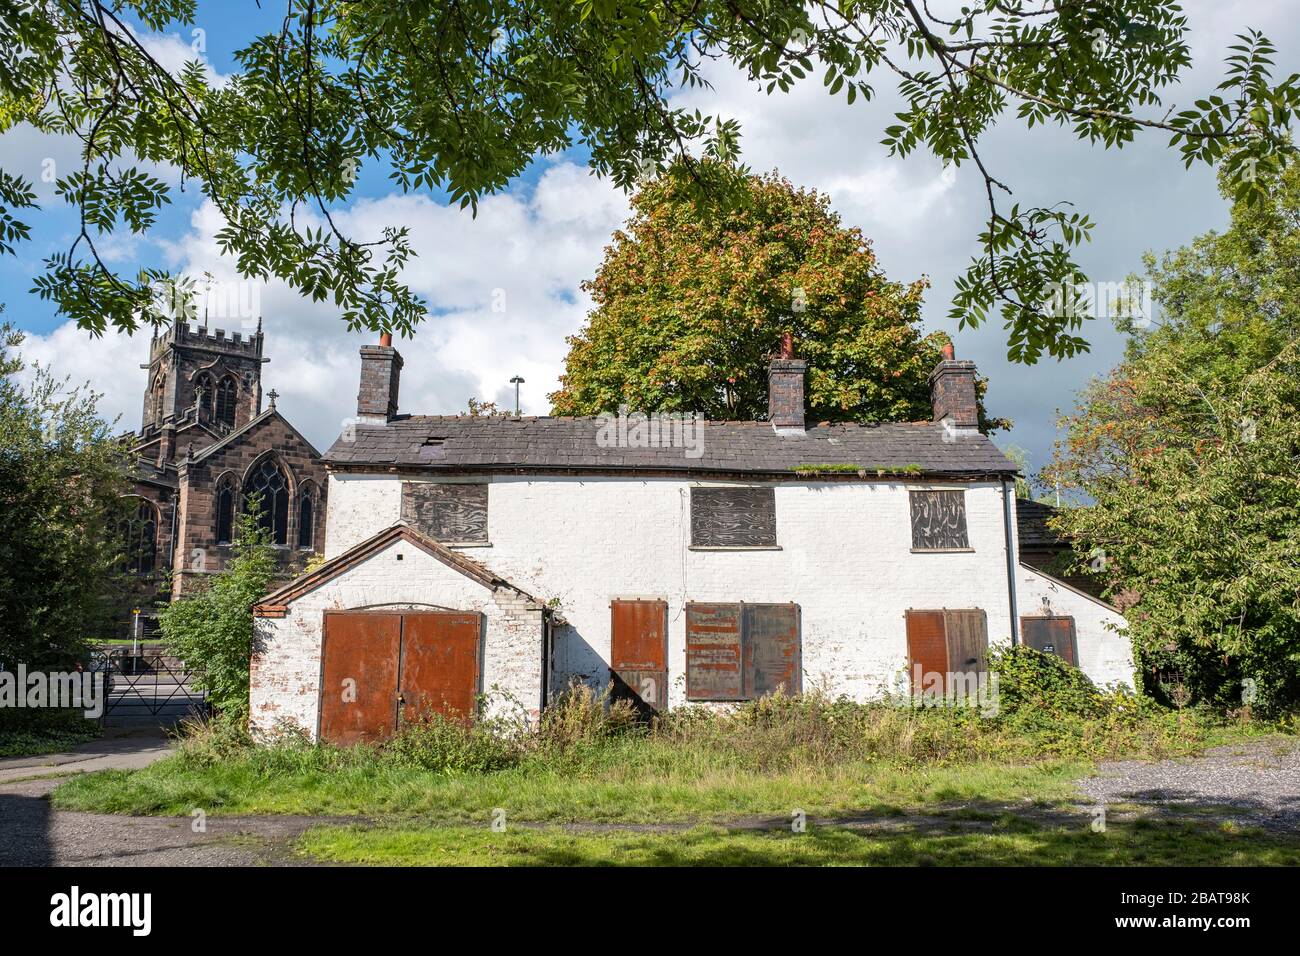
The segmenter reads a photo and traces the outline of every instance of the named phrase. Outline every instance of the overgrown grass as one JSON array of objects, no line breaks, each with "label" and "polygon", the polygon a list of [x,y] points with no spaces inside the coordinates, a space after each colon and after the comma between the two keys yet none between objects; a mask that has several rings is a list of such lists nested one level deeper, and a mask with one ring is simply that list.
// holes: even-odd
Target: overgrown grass
[{"label": "overgrown grass", "polygon": [[536,830],[513,828],[500,833],[484,828],[391,828],[329,827],[309,830],[298,844],[304,853],[326,861],[381,865],[510,866],[718,866],[1107,865],[1251,866],[1300,864],[1300,839],[1231,827],[1144,820],[1115,824],[1100,834],[1090,831],[1085,817],[1075,826],[1047,826],[1008,815],[998,819],[987,831],[971,832],[953,823],[954,832],[894,831],[889,833],[829,826],[811,826],[801,835],[789,831],[739,832],[706,826],[675,833],[574,833],[556,829]]},{"label": "overgrown grass", "polygon": [[1066,800],[1092,760],[1111,756],[1164,757],[1187,753],[1221,740],[1225,731],[1202,714],[1156,711],[1129,697],[1097,693],[1031,661],[1031,675],[1019,674],[1000,714],[988,719],[974,710],[913,708],[890,703],[860,704],[819,694],[766,698],[725,713],[699,707],[673,711],[648,726],[637,721],[632,710],[583,688],[574,688],[547,712],[535,734],[508,722],[488,721],[469,728],[438,719],[416,724],[383,746],[340,749],[288,736],[269,746],[254,746],[240,733],[219,725],[200,728],[173,755],[140,771],[86,775],[61,786],[52,797],[58,807],[139,814],[248,813],[419,815],[440,823],[485,819],[498,806],[518,821],[718,821],[788,812],[794,806],[821,817],[952,801]]}]

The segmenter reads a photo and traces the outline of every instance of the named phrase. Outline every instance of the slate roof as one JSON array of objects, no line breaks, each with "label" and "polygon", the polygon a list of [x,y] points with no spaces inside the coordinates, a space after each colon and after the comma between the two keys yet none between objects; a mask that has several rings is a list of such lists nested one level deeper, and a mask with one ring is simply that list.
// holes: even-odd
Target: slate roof
[{"label": "slate roof", "polygon": [[1059,535],[1048,527],[1047,522],[1055,514],[1057,509],[1045,503],[1026,499],[1021,499],[1016,502],[1018,538],[1021,548],[1045,548],[1054,549],[1064,547],[1065,543]]},{"label": "slate roof", "polygon": [[702,456],[689,458],[681,446],[653,448],[601,447],[596,438],[608,419],[555,417],[399,416],[386,425],[359,425],[343,433],[323,457],[335,471],[364,470],[378,467],[440,471],[551,471],[606,472],[610,471],[787,475],[799,465],[850,464],[873,474],[877,471],[947,476],[1012,475],[1017,469],[986,436],[971,428],[949,436],[939,423],[838,424],[809,427],[805,435],[778,435],[767,422],[708,422],[703,425]]}]

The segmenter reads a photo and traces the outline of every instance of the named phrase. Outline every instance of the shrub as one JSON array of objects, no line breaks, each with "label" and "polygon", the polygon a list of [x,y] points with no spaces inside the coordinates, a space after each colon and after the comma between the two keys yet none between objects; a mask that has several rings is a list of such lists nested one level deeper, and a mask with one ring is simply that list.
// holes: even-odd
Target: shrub
[{"label": "shrub", "polygon": [[607,685],[601,693],[575,679],[542,713],[537,740],[538,750],[550,752],[564,752],[580,746],[594,744],[634,732],[644,726],[633,704],[626,700],[611,701],[612,685]]},{"label": "shrub", "polygon": [[268,536],[258,518],[258,503],[255,495],[238,518],[232,560],[226,569],[208,579],[205,586],[194,596],[168,605],[158,614],[164,641],[169,651],[184,661],[194,676],[193,687],[206,691],[215,711],[240,723],[246,720],[249,703],[249,667],[255,634],[252,606],[264,595],[274,575],[277,563]]},{"label": "shrub", "polygon": [[523,755],[522,738],[491,722],[468,725],[433,713],[403,726],[399,733],[381,747],[380,756],[384,762],[447,774],[490,773],[516,765]]},{"label": "shrub", "polygon": [[1002,714],[1021,716],[1031,715],[1048,722],[1063,717],[1097,718],[1107,711],[1107,699],[1080,669],[1069,664],[1057,655],[1044,653],[1023,645],[994,647],[989,653],[989,670],[998,675],[999,708]]}]

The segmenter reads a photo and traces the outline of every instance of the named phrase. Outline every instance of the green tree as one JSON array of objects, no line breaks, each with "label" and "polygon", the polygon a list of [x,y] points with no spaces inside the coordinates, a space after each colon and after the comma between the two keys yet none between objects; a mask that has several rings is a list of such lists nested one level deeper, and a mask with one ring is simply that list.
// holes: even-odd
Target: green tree
[{"label": "green tree", "polygon": [[274,577],[277,565],[269,534],[258,519],[258,502],[255,495],[237,519],[232,558],[226,569],[211,576],[192,597],[167,605],[158,615],[166,648],[186,663],[195,677],[195,688],[206,691],[215,711],[223,718],[241,723],[247,720],[249,703],[250,656],[254,647],[256,624],[251,608],[265,594]]},{"label": "green tree", "polygon": [[1076,411],[1062,420],[1066,433],[1045,473],[1093,504],[1064,511],[1060,526],[1080,541],[1085,560],[1108,579],[1112,593],[1134,603],[1128,612],[1134,643],[1147,670],[1177,673],[1196,698],[1227,704],[1245,699],[1274,712],[1300,703],[1300,490],[1296,477],[1300,447],[1300,174],[1292,170],[1271,184],[1269,204],[1235,203],[1228,231],[1209,234],[1147,266],[1163,316],[1159,326],[1134,328],[1123,363],[1083,392]]},{"label": "green tree", "polygon": [[920,335],[919,326],[924,279],[905,285],[887,280],[861,231],[843,227],[825,195],[796,188],[774,173],[764,177],[741,174],[722,163],[703,163],[697,168],[712,186],[702,197],[681,177],[668,175],[648,184],[632,198],[633,214],[625,230],[617,233],[594,280],[584,284],[596,303],[584,329],[572,338],[560,390],[551,395],[554,415],[584,415],[616,410],[623,403],[636,410],[699,412],[709,419],[764,419],[767,414],[767,371],[771,353],[784,332],[793,335],[797,355],[810,362],[806,398],[811,420],[866,422],[929,419],[931,410],[927,377],[940,358],[943,334]]},{"label": "green tree", "polygon": [[[1165,136],[1186,162],[1221,162],[1232,172],[1239,197],[1259,197],[1258,178],[1287,161],[1293,150],[1285,134],[1300,102],[1300,80],[1270,78],[1273,48],[1265,37],[1248,29],[1231,48],[1221,85],[1183,110],[1159,98],[1190,66],[1187,19],[1175,0],[1116,0],[1039,4],[1016,0],[976,0],[947,15],[914,0],[620,0],[457,0],[398,5],[385,0],[291,0],[277,30],[247,38],[230,79],[218,85],[195,61],[174,75],[153,57],[141,33],[179,29],[190,37],[195,0],[58,0],[32,5],[4,0],[0,10],[0,132],[22,121],[82,143],[78,168],[56,172],[58,196],[78,207],[82,225],[68,249],[49,258],[35,287],[86,328],[132,327],[147,313],[161,272],[120,275],[101,256],[100,237],[115,230],[148,231],[172,192],[163,179],[141,170],[142,161],[168,164],[216,205],[227,222],[218,239],[246,277],[279,276],[305,296],[336,301],[349,325],[409,332],[427,308],[398,278],[411,250],[403,227],[360,238],[342,232],[333,212],[353,192],[362,166],[376,166],[407,192],[443,187],[463,207],[506,185],[538,156],[580,145],[594,168],[627,188],[646,173],[700,154],[729,161],[739,154],[737,122],[673,104],[676,92],[706,88],[705,64],[726,60],[771,94],[819,79],[828,95],[853,102],[873,99],[881,82],[894,84],[903,103],[883,142],[900,157],[922,148],[946,164],[970,164],[977,172],[988,216],[968,271],[959,278],[951,314],[968,325],[999,311],[1016,361],[1085,350],[1081,315],[1049,308],[1052,285],[1083,278],[1071,250],[1088,237],[1092,223],[1065,203],[1023,208],[980,151],[982,138],[1010,113],[1031,127],[1055,123],[1090,144],[1121,148],[1143,131]],[[0,171],[0,251],[11,252],[31,231],[21,216],[36,203],[29,176]]]},{"label": "green tree", "polygon": [[1000,448],[1001,452],[1019,468],[1021,476],[1016,478],[1015,492],[1018,499],[1033,500],[1030,457],[1028,450],[1016,444],[1008,444]]},{"label": "green tree", "polygon": [[98,412],[99,396],[84,387],[69,388],[67,381],[55,378],[48,368],[36,366],[31,383],[24,388],[15,377],[24,365],[12,352],[24,339],[9,323],[0,326],[0,662],[9,667],[19,662],[43,666],[70,665],[82,656],[88,642],[106,636],[110,625],[112,582],[120,552],[119,525],[122,518],[127,456]]}]

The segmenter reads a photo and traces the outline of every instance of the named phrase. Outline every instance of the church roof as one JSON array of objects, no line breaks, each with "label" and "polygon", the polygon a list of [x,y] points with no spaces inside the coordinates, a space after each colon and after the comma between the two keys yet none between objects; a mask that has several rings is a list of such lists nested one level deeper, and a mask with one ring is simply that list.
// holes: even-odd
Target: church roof
[{"label": "church roof", "polygon": [[598,437],[611,428],[610,418],[435,416],[399,416],[386,425],[357,425],[338,438],[323,457],[337,471],[380,467],[440,471],[474,471],[661,472],[692,474],[855,474],[921,474],[939,476],[1014,475],[1018,469],[986,436],[971,428],[948,433],[941,423],[825,424],[809,427],[804,435],[778,434],[768,422],[706,422],[695,445],[700,454],[690,458],[679,437],[673,447],[620,447]]},{"label": "church roof", "polygon": [[309,449],[314,456],[320,457],[320,453],[278,410],[275,406],[271,406],[239,428],[229,433],[219,440],[194,454],[190,461],[199,462],[228,446],[255,429],[270,418],[277,418]]}]

